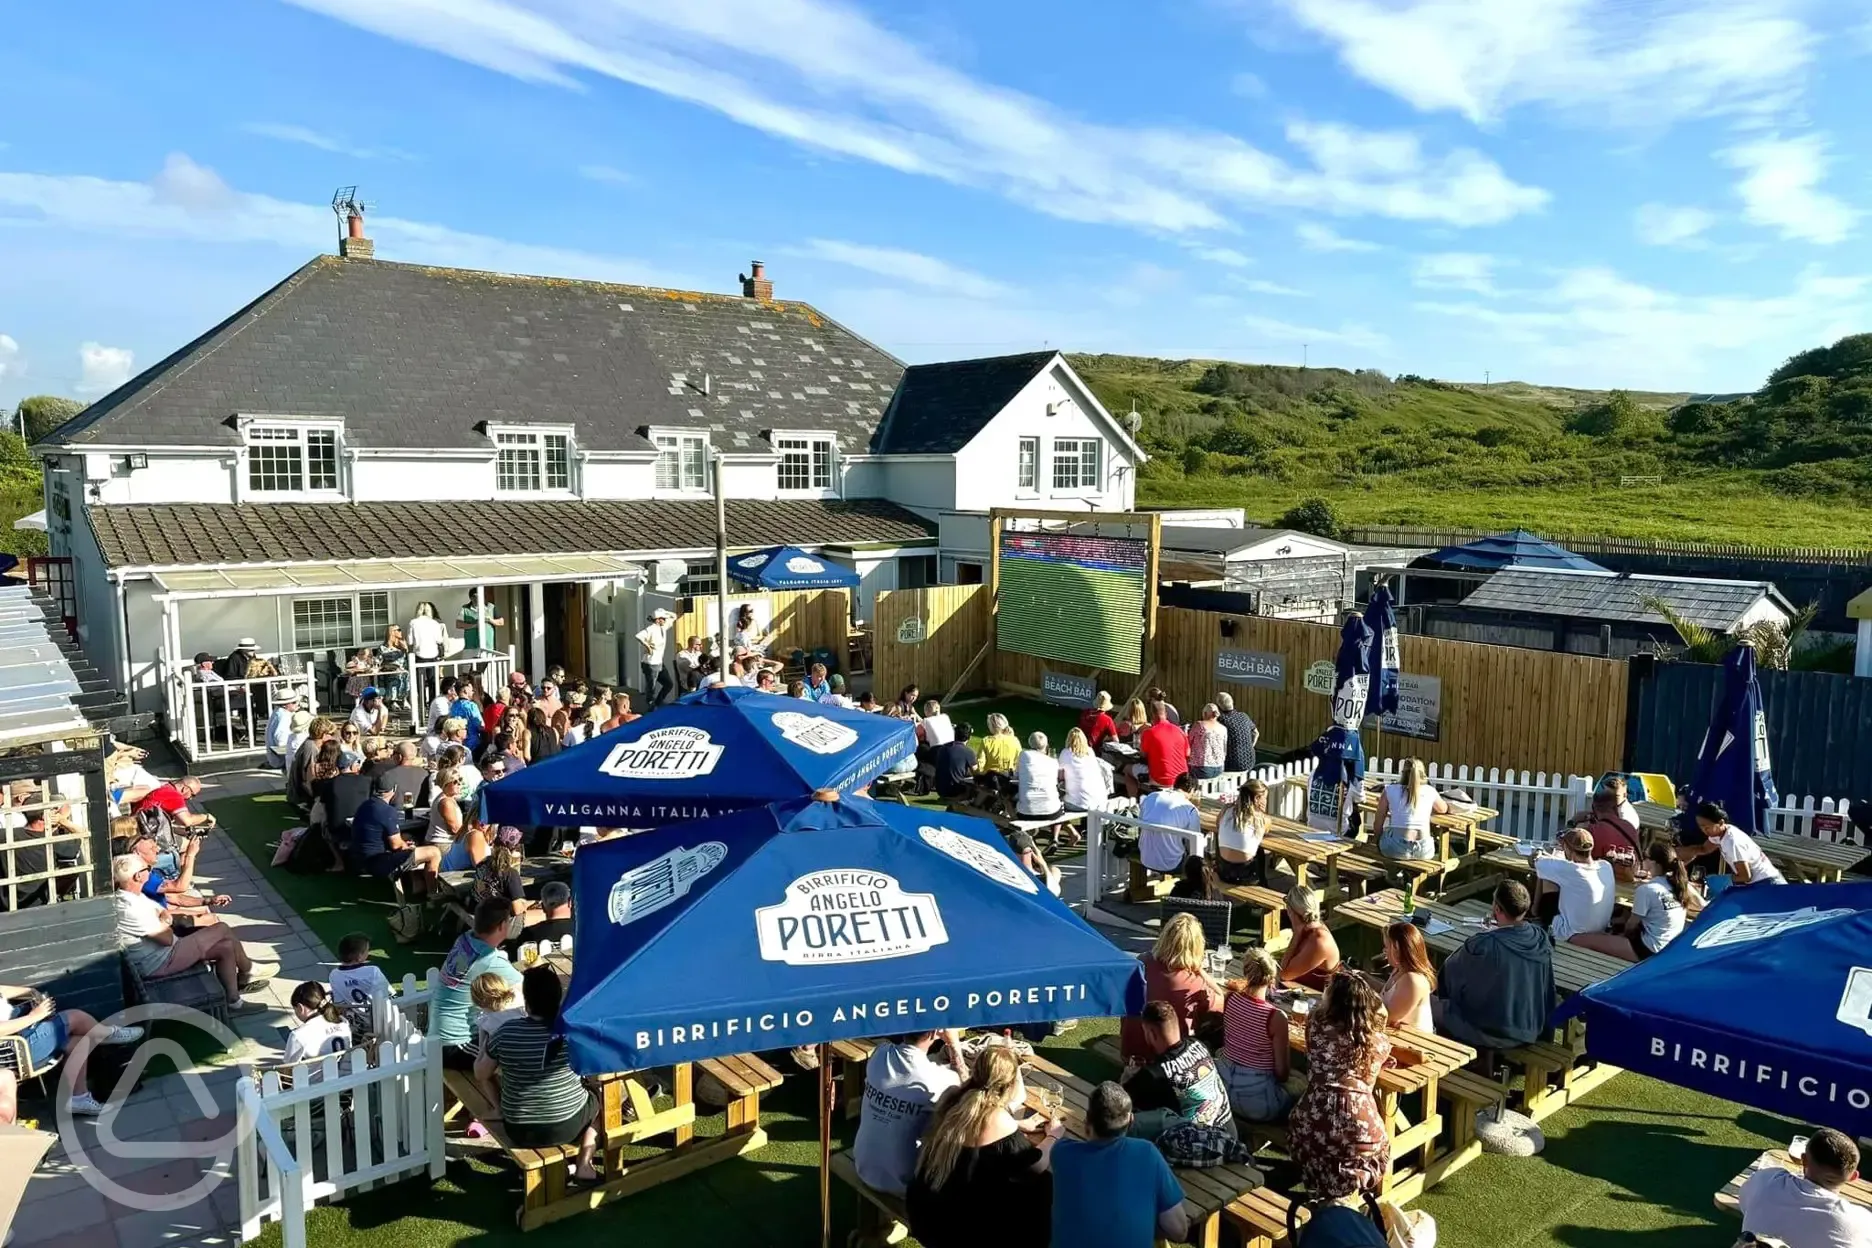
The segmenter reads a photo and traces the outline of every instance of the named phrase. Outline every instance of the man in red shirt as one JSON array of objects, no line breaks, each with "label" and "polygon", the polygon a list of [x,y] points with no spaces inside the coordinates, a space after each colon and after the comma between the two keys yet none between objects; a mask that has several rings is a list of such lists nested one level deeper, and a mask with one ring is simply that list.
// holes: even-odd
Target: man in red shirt
[{"label": "man in red shirt", "polygon": [[213,827],[215,822],[213,815],[195,812],[189,808],[189,801],[200,794],[202,787],[198,777],[186,776],[156,787],[135,804],[134,810],[138,812],[152,807],[166,811],[172,823],[184,828]]},{"label": "man in red shirt", "polygon": [[1188,741],[1183,731],[1169,720],[1166,704],[1160,700],[1149,705],[1150,725],[1139,734],[1139,748],[1143,754],[1151,781],[1159,787],[1170,788],[1188,769]]}]

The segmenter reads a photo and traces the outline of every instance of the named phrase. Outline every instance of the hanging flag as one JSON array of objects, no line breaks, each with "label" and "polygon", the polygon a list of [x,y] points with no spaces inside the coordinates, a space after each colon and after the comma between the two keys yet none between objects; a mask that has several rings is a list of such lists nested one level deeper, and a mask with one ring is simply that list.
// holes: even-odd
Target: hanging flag
[{"label": "hanging flag", "polygon": [[1379,585],[1372,590],[1363,619],[1373,636],[1369,646],[1369,688],[1367,706],[1367,715],[1383,715],[1397,710],[1399,697],[1400,647],[1394,601],[1387,587]]},{"label": "hanging flag", "polygon": [[1358,615],[1350,615],[1343,626],[1335,666],[1334,689],[1331,704],[1332,724],[1309,748],[1318,762],[1309,784],[1307,823],[1318,830],[1339,831],[1343,790],[1352,788],[1362,780],[1365,762],[1359,727],[1365,717],[1371,677],[1372,631]]},{"label": "hanging flag", "polygon": [[1767,809],[1779,801],[1772,774],[1765,713],[1757,675],[1754,649],[1746,644],[1739,644],[1725,657],[1722,694],[1701,747],[1691,789],[1695,800],[1721,802],[1733,824],[1752,836],[1765,830]]}]

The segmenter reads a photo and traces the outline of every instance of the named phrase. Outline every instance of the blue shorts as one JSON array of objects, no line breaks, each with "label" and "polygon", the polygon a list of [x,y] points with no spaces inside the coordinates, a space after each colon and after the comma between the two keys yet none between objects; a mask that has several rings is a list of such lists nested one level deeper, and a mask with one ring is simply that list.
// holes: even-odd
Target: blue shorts
[{"label": "blue shorts", "polygon": [[452,843],[444,855],[439,865],[439,870],[443,872],[466,871],[473,870],[476,865],[471,856],[465,834]]},{"label": "blue shorts", "polygon": [[33,1024],[21,1033],[27,1045],[32,1065],[36,1068],[41,1068],[49,1064],[52,1058],[66,1049],[69,1036],[67,1023],[62,1013],[55,1013],[50,1017]]}]

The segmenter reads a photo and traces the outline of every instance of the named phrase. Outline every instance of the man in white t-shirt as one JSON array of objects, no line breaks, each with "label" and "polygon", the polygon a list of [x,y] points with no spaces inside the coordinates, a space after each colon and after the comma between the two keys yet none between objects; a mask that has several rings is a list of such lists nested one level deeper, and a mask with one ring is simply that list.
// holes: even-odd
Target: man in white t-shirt
[{"label": "man in white t-shirt", "polygon": [[666,698],[673,696],[671,680],[665,666],[670,626],[675,617],[666,610],[659,608],[651,613],[644,628],[634,634],[640,648],[639,661],[647,710],[653,710]]},{"label": "man in white t-shirt", "polygon": [[1174,873],[1180,870],[1185,856],[1194,847],[1191,839],[1159,828],[1180,828],[1202,835],[1200,815],[1191,797],[1194,782],[1186,772],[1179,775],[1171,788],[1154,790],[1144,795],[1139,804],[1138,818],[1144,825],[1139,834],[1139,857],[1146,867],[1158,872]]},{"label": "man in white t-shirt", "polygon": [[943,1032],[951,1066],[938,1065],[927,1055],[939,1033],[935,1031],[898,1037],[877,1047],[868,1060],[861,1119],[852,1148],[853,1164],[859,1178],[871,1189],[899,1196],[904,1195],[914,1174],[920,1142],[937,1099],[967,1076],[960,1057],[959,1035],[952,1031]]},{"label": "man in white t-shirt", "polygon": [[930,699],[925,705],[925,716],[917,725],[919,747],[931,751],[956,739],[956,733],[951,718],[942,711],[940,703],[935,699]]},{"label": "man in white t-shirt", "polygon": [[1859,1152],[1851,1138],[1836,1130],[1824,1127],[1813,1132],[1801,1161],[1802,1173],[1797,1175],[1774,1163],[1765,1164],[1745,1180],[1737,1197],[1744,1230],[1759,1237],[1784,1241],[1792,1248],[1872,1248],[1872,1213],[1839,1195],[1839,1189],[1856,1177]]},{"label": "man in white t-shirt", "polygon": [[1703,839],[1700,843],[1679,844],[1678,854],[1687,864],[1700,856],[1719,854],[1724,870],[1731,875],[1736,886],[1758,883],[1785,884],[1786,880],[1751,836],[1728,821],[1726,810],[1719,802],[1703,801],[1696,806],[1695,815],[1697,828]]},{"label": "man in white t-shirt", "polygon": [[1558,892],[1558,910],[1549,928],[1555,942],[1565,942],[1578,933],[1603,933],[1610,924],[1616,897],[1616,880],[1613,866],[1609,861],[1592,859],[1593,839],[1587,828],[1571,827],[1559,837],[1563,856],[1537,856],[1534,863],[1537,880],[1552,886]]}]

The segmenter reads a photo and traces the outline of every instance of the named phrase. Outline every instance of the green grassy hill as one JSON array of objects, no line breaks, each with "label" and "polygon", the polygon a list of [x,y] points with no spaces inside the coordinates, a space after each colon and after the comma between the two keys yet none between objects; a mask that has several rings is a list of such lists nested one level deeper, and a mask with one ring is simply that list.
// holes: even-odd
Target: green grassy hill
[{"label": "green grassy hill", "polygon": [[1718,402],[1693,401],[1688,393],[1600,392],[1507,382],[1483,386],[1361,372],[1103,355],[1072,356],[1072,363],[1113,413],[1141,412],[1140,440],[1152,458],[1140,475],[1140,502],[1150,505],[1243,506],[1252,519],[1270,523],[1307,498],[1327,499],[1344,523],[1496,528],[1519,525],[1551,533],[1795,545],[1872,546],[1872,335],[1794,357],[1758,393]]}]

